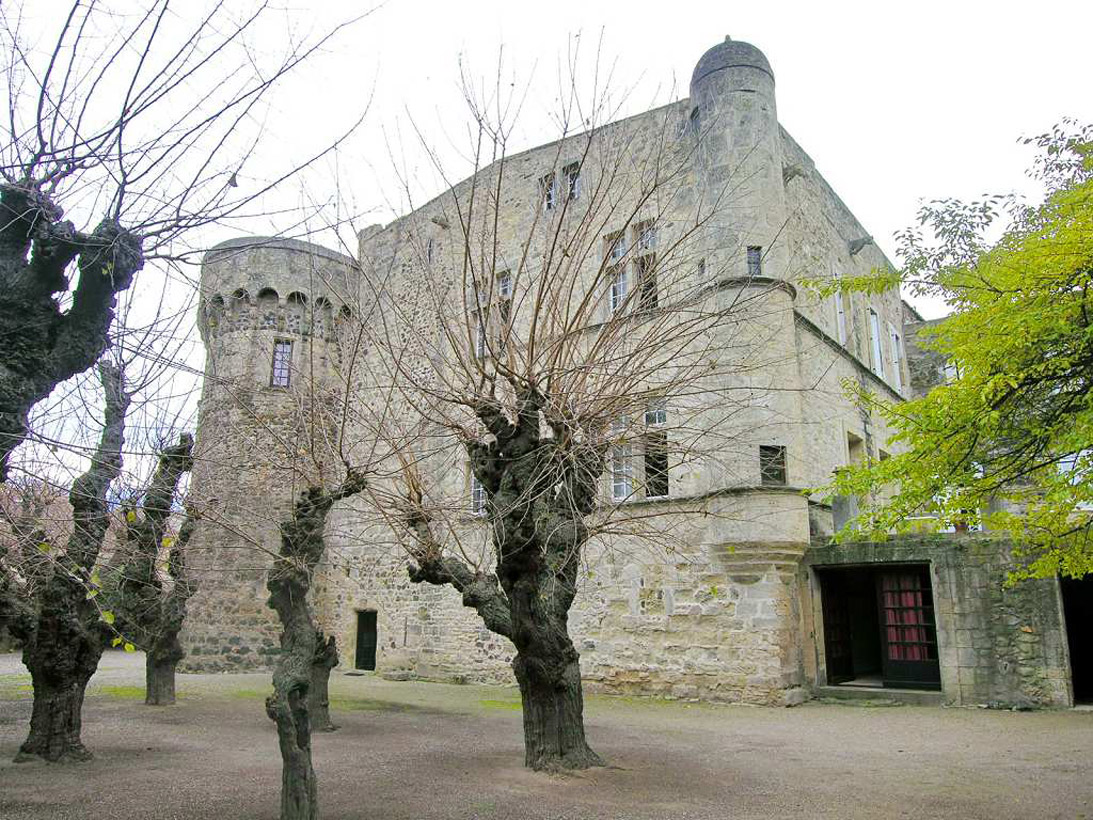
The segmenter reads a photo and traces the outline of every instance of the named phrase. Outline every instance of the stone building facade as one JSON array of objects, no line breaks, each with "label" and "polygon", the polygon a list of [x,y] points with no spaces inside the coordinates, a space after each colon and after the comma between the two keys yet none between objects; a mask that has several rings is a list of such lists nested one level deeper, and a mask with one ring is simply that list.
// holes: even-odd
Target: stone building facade
[{"label": "stone building facade", "polygon": [[[829,504],[802,489],[822,485],[839,466],[887,455],[884,421],[848,395],[848,383],[895,401],[911,397],[937,363],[908,362],[907,328],[918,319],[895,292],[815,297],[799,280],[865,275],[890,263],[778,120],[773,71],[760,50],[728,38],[705,53],[694,68],[689,98],[602,128],[602,144],[624,146],[630,157],[668,140],[685,164],[676,197],[655,214],[667,243],[696,210],[712,215],[694,235],[693,275],[708,276],[719,297],[748,303],[743,319],[724,329],[724,347],[761,365],[736,370],[723,388],[763,395],[742,413],[743,426],[708,468],[672,466],[668,497],[636,500],[672,518],[676,549],[660,554],[624,540],[590,546],[570,624],[589,685],[607,691],[775,705],[797,704],[827,684],[925,686],[955,705],[989,700],[1054,706],[1071,703],[1070,661],[1058,585],[1047,581],[1003,592],[1008,546],[981,535],[934,536],[876,544],[827,545],[829,535],[854,509],[852,498]],[[358,260],[300,242],[258,238],[236,240],[210,250],[203,265],[201,329],[208,353],[192,491],[208,512],[192,542],[201,584],[184,635],[190,668],[232,670],[264,667],[276,649],[274,618],[265,608],[264,569],[301,477],[317,478],[344,459],[344,442],[313,433],[315,418],[334,418],[354,388],[352,334],[338,331],[364,302],[361,265],[404,275],[407,304],[417,297],[410,273],[414,257],[460,255],[451,204],[472,185],[469,180],[397,221],[361,232]],[[509,642],[489,632],[452,589],[410,584],[404,554],[379,534],[363,500],[353,499],[334,509],[328,534],[329,553],[312,590],[322,628],[338,637],[342,663],[395,677],[475,681],[511,681]],[[592,152],[578,165],[576,136],[507,158],[505,200],[496,234],[500,259],[519,257],[556,179],[571,187],[573,169],[591,186],[607,174]],[[454,492],[471,491],[466,470],[453,462],[443,471]],[[342,438],[366,442],[368,429],[347,430]],[[901,662],[889,679],[888,641]],[[604,222],[605,241],[628,228]],[[777,461],[773,475],[763,469],[763,453]],[[732,208],[716,207],[731,190]],[[930,668],[916,681],[915,665]]]}]

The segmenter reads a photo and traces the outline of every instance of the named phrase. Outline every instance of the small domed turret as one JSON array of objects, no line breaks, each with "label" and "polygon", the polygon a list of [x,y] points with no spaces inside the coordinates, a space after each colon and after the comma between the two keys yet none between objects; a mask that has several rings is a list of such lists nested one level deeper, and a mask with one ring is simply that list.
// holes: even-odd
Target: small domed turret
[{"label": "small domed turret", "polygon": [[757,47],[742,41],[735,41],[726,36],[725,41],[711,48],[700,58],[693,72],[691,82],[692,86],[710,74],[729,68],[749,68],[761,70],[774,79],[773,71],[765,55]]}]

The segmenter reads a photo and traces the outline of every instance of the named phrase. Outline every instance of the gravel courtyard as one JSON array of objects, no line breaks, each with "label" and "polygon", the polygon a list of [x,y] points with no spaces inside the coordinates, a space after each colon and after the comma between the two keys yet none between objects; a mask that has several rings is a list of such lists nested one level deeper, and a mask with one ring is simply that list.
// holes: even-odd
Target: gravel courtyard
[{"label": "gravel courtyard", "polygon": [[[539,818],[553,820],[584,818],[734,818],[876,818],[1093,819],[1093,711],[1018,713],[979,710],[810,704],[793,709],[714,706],[592,696],[587,705],[588,734],[593,747],[608,759],[610,767],[570,776],[542,776],[523,770],[518,694],[512,688],[388,682],[371,676],[351,677],[334,670],[331,686],[337,733],[317,735],[313,744],[325,818]],[[84,712],[84,741],[97,757],[91,762],[69,766],[10,763],[24,737],[31,704],[29,676],[16,655],[0,655],[0,818],[87,818],[117,820],[132,818],[277,818],[280,769],[275,730],[263,711],[268,675],[182,675],[179,680],[179,705],[165,709],[142,705],[143,656],[109,652],[93,680]]]}]

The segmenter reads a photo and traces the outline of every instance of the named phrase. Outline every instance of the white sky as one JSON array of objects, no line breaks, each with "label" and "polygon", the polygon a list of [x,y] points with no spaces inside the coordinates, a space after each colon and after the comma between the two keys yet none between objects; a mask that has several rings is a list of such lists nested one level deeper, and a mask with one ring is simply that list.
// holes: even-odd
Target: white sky
[{"label": "white sky", "polygon": [[[577,34],[589,59],[603,34],[603,65],[612,69],[616,92],[630,91],[622,114],[633,114],[686,95],[692,69],[703,52],[728,36],[757,45],[770,59],[776,78],[779,118],[886,253],[895,261],[894,232],[913,223],[920,200],[1018,190],[1036,196],[1024,173],[1033,155],[1017,139],[1047,131],[1064,116],[1093,123],[1093,60],[1088,42],[1093,26],[1093,2],[974,2],[967,0],[903,2],[702,2],[683,0],[662,4],[617,1],[388,0],[298,70],[272,97],[258,154],[240,170],[240,185],[253,185],[337,137],[370,101],[362,128],[332,162],[282,189],[274,208],[316,201],[338,201],[365,215],[356,226],[387,221],[405,210],[387,148],[397,144],[416,177],[416,196],[430,198],[443,190],[407,126],[409,114],[448,159],[467,116],[458,89],[460,60],[469,61],[471,75],[492,75],[502,45],[506,70],[529,89],[516,150],[550,141],[559,135],[549,119],[558,89],[558,66]],[[357,0],[288,0],[288,6],[273,6],[270,23],[252,43],[261,52],[283,51],[286,18],[298,38],[369,10],[370,4]],[[70,0],[26,0],[22,7],[35,46],[49,49]],[[174,386],[184,416],[192,413],[201,357],[194,328],[190,328],[190,374],[180,373]],[[259,217],[195,239],[204,245],[245,232],[261,235],[284,227],[289,220]],[[180,16],[196,15],[202,4],[188,0],[173,7]],[[160,292],[145,269],[140,290],[155,298]],[[118,0],[110,7],[136,12],[143,2]],[[927,318],[942,314],[942,306],[918,304]],[[318,233],[316,240],[334,246],[334,237]],[[175,297],[183,304],[193,298],[191,289]]]},{"label": "white sky", "polygon": [[[894,257],[893,232],[912,223],[920,199],[1022,190],[1034,193],[1024,175],[1032,154],[1017,138],[1044,132],[1064,116],[1093,122],[1093,63],[1088,42],[1093,26],[1093,3],[1074,2],[769,2],[596,2],[569,0],[542,2],[389,0],[295,78],[277,101],[283,122],[317,135],[333,135],[373,92],[369,115],[359,138],[338,159],[342,187],[352,189],[356,206],[382,208],[372,221],[388,221],[382,203],[397,196],[381,130],[394,134],[409,110],[433,140],[465,118],[456,93],[460,56],[468,58],[475,73],[490,74],[503,44],[506,66],[532,89],[522,122],[527,147],[555,137],[546,115],[557,87],[557,65],[577,32],[589,51],[603,31],[605,63],[613,63],[617,87],[635,85],[626,107],[631,114],[685,95],[691,72],[701,54],[729,34],[763,49],[775,70],[779,119],[816,162],[817,167],[890,257]],[[355,14],[362,3],[323,3],[316,23]],[[425,178],[421,194],[438,194],[439,183]],[[411,140],[403,138],[410,156],[425,165]],[[286,132],[276,141],[281,145],[300,137]]]}]

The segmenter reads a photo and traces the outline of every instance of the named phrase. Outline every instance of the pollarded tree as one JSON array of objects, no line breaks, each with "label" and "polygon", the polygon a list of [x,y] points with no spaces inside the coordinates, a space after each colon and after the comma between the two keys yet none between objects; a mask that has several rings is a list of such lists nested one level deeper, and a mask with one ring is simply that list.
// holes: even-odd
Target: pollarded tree
[{"label": "pollarded tree", "polygon": [[324,659],[322,634],[315,625],[307,596],[315,570],[326,549],[324,533],[329,512],[337,501],[356,495],[366,487],[363,474],[350,470],[342,482],[331,491],[313,485],[306,488],[295,503],[291,517],[281,524],[281,549],[268,574],[269,604],[277,613],[282,625],[281,647],[273,677],[274,694],[266,700],[266,713],[276,723],[283,765],[280,817],[284,820],[312,820],[319,816],[317,781],[312,763],[311,746],[312,722],[310,712],[314,667]]},{"label": "pollarded tree", "polygon": [[[827,489],[837,494],[867,496],[872,487],[888,484],[900,487],[892,497],[874,498],[843,534],[862,531],[883,534],[925,514],[936,516],[942,525],[984,523],[1012,535],[1025,560],[1013,577],[1081,576],[1093,571],[1093,521],[1087,512],[1093,500],[1093,165],[1093,128],[1064,123],[1048,134],[1024,141],[1040,149],[1033,174],[1047,188],[1043,203],[1029,207],[1013,197],[995,197],[975,204],[945,199],[922,206],[919,225],[899,235],[905,265],[899,276],[911,288],[945,300],[952,313],[925,331],[920,342],[948,362],[949,380],[910,402],[892,406],[865,395],[889,421],[906,450],[886,460],[847,468]],[[847,283],[860,288],[892,285],[889,276]],[[989,238],[996,220],[1007,215],[1009,222],[999,239]]]},{"label": "pollarded tree", "polygon": [[[370,492],[411,555],[411,580],[454,587],[489,629],[513,642],[513,668],[522,697],[526,765],[538,770],[580,769],[603,764],[586,740],[579,654],[569,634],[568,620],[587,547],[622,536],[649,549],[672,546],[671,517],[684,509],[625,503],[667,496],[671,473],[728,445],[738,411],[764,393],[758,383],[748,387],[746,372],[764,364],[763,350],[737,333],[747,312],[761,321],[770,287],[743,275],[743,248],[713,228],[739,182],[726,173],[698,195],[694,168],[704,142],[680,104],[638,118],[601,126],[614,112],[600,102],[583,109],[574,90],[561,116],[562,140],[536,152],[508,157],[511,107],[499,81],[494,100],[479,101],[469,88],[475,165],[469,177],[412,216],[362,241],[362,260],[381,306],[368,330],[375,339],[362,383],[396,388],[392,409],[378,426],[390,450],[396,482],[373,481]],[[744,390],[725,390],[731,372]]]},{"label": "pollarded tree", "polygon": [[267,46],[258,54],[249,41],[264,36],[267,6],[260,2],[241,14],[221,2],[183,13],[168,0],[153,0],[118,11],[100,3],[74,2],[57,21],[51,47],[41,51],[28,30],[39,18],[17,3],[0,10],[10,138],[0,145],[0,346],[0,481],[8,479],[10,454],[27,437],[30,410],[62,382],[89,369],[106,350],[118,299],[149,260],[171,265],[185,249],[179,242],[193,229],[229,220],[301,166],[284,168],[261,180],[243,169],[257,139],[249,125],[272,88],[332,36],[286,45],[279,56]]},{"label": "pollarded tree", "polygon": [[[99,367],[105,398],[105,412],[102,432],[88,470],[73,482],[69,496],[72,529],[64,546],[52,544],[41,526],[14,528],[20,550],[57,553],[36,569],[40,577],[23,601],[14,605],[16,613],[9,626],[23,644],[23,661],[32,675],[33,703],[29,735],[15,760],[42,758],[53,762],[88,759],[91,755],[81,742],[82,707],[87,684],[95,670],[111,633],[99,605],[88,591],[97,586],[92,575],[109,526],[108,491],[121,471],[125,416],[129,401],[119,369],[104,362]],[[10,566],[5,568],[7,592],[16,592]]]},{"label": "pollarded tree", "polygon": [[[195,590],[185,571],[186,547],[194,528],[193,516],[188,514],[175,534],[169,526],[181,477],[193,467],[193,436],[184,433],[177,444],[163,449],[159,454],[155,471],[140,508],[126,510],[124,549],[126,559],[114,579],[106,575],[103,580],[110,591],[105,597],[107,609],[116,617],[119,631],[146,653],[146,705],[169,705],[175,703],[175,671],[184,654],[178,638],[186,613],[186,602]],[[161,577],[159,564],[162,552],[167,552],[166,578]]]}]

